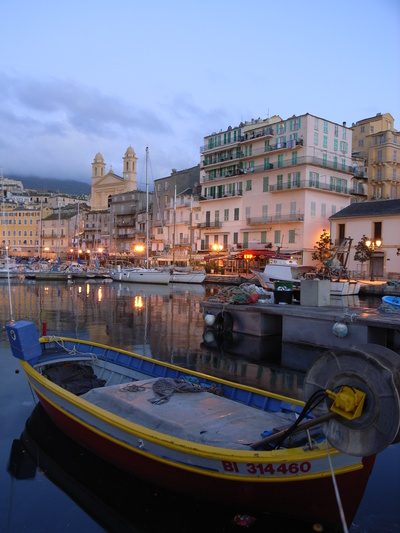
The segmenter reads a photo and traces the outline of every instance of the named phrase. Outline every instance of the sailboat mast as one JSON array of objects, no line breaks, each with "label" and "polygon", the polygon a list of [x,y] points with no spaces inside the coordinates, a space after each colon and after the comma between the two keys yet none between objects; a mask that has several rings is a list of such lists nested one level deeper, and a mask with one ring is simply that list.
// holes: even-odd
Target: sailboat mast
[{"label": "sailboat mast", "polygon": [[146,268],[150,267],[149,266],[149,249],[148,251],[149,243],[149,211],[148,190],[148,147],[146,147]]},{"label": "sailboat mast", "polygon": [[192,245],[193,247],[192,238],[192,201],[193,197],[191,194],[190,201],[190,210],[189,229],[189,264],[191,267],[192,259]]},{"label": "sailboat mast", "polygon": [[175,183],[174,194],[174,202],[173,221],[173,265],[175,265],[175,242],[176,222],[176,185]]}]

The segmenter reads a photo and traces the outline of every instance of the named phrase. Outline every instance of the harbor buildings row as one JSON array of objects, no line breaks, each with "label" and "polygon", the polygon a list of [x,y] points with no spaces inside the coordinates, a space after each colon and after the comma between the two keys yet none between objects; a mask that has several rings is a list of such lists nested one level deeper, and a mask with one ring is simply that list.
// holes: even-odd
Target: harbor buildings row
[{"label": "harbor buildings row", "polygon": [[[354,203],[400,198],[399,180],[397,174],[397,136],[392,115],[387,113],[359,121],[350,128],[309,114],[282,119],[278,116],[248,121],[206,136],[200,151],[200,165],[183,171],[173,171],[170,176],[156,180],[147,204],[145,192],[137,190],[137,157],[132,147],[128,148],[123,159],[123,176],[118,176],[111,168],[108,174],[102,153],[96,154],[92,166],[92,200],[90,210],[74,216],[79,220],[69,224],[80,230],[65,238],[63,251],[80,251],[87,256],[96,252],[140,258],[146,243],[146,222],[150,225],[151,254],[159,264],[207,258],[211,255],[240,257],[244,250],[251,250],[255,259],[278,247],[305,263],[310,263],[314,247],[322,231],[336,225],[337,215]],[[56,230],[57,212],[51,221],[42,217],[41,245],[53,251],[61,232]],[[397,251],[398,244],[392,232],[383,236],[383,245],[379,253],[383,254],[382,273],[388,270],[385,261],[387,247]],[[385,234],[384,211],[370,214],[377,217]],[[369,222],[360,235],[373,236],[373,228]],[[346,234],[357,243],[359,230],[350,235],[346,229]],[[68,212],[59,208],[59,223]],[[397,254],[390,261],[396,271]],[[335,229],[331,229],[333,241],[337,240]],[[146,215],[146,205],[150,206],[150,212]],[[361,265],[352,264],[355,270]]]}]

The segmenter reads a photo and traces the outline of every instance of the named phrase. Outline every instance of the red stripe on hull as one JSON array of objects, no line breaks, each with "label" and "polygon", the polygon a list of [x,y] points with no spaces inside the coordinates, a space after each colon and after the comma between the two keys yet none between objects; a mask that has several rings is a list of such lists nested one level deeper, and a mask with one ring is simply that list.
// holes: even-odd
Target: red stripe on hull
[{"label": "red stripe on hull", "polygon": [[[41,397],[40,400],[47,413],[63,432],[94,453],[118,467],[148,481],[171,490],[205,500],[235,505],[244,511],[257,510],[278,515],[288,516],[308,521],[318,522],[336,527],[342,527],[331,477],[285,482],[257,482],[223,479],[195,473],[156,461],[117,444],[92,431],[61,412]],[[363,459],[364,468],[336,476],[338,486],[348,526],[350,526],[359,506],[375,461],[375,456]]]}]

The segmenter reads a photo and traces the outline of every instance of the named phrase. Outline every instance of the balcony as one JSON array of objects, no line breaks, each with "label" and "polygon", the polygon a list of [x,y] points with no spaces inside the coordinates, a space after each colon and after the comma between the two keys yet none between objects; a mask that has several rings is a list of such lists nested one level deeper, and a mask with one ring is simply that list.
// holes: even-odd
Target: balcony
[{"label": "balcony", "polygon": [[217,190],[214,195],[208,195],[205,197],[200,197],[199,200],[202,201],[213,200],[218,199],[230,199],[233,197],[239,197],[243,196],[243,190],[238,190],[240,191],[236,191],[220,193]]},{"label": "balcony", "polygon": [[333,161],[325,161],[321,158],[310,156],[305,156],[303,157],[298,157],[294,160],[291,158],[278,163],[278,161],[268,164],[268,168],[266,168],[264,162],[260,165],[256,165],[246,170],[235,168],[223,175],[222,170],[218,171],[217,176],[212,178],[207,173],[202,179],[202,183],[212,181],[222,180],[243,174],[243,175],[260,172],[264,173],[276,169],[292,167],[296,167],[307,164],[322,167],[320,168],[332,169],[341,172],[349,173],[354,175],[354,170],[352,165],[343,165]]},{"label": "balcony", "polygon": [[213,229],[220,228],[222,227],[222,223],[219,221],[209,222],[211,221],[207,221],[199,224],[200,228],[205,229]]},{"label": "balcony", "polygon": [[[213,143],[209,141],[208,146],[204,145],[200,147],[200,153],[204,153],[210,151],[221,150],[226,148],[224,147],[232,147],[239,144],[256,138],[267,137],[271,137],[275,134],[272,127],[261,127],[259,128],[255,128],[251,131],[246,132],[241,136],[237,136],[237,138],[228,143],[222,144],[213,145]],[[209,137],[214,137],[218,135],[222,135],[227,132],[223,132],[222,134],[215,134]]]},{"label": "balcony", "polygon": [[294,214],[280,215],[259,217],[255,217],[247,218],[246,221],[247,225],[262,225],[279,223],[296,222],[304,222],[304,214],[300,213],[296,213]]},{"label": "balcony", "polygon": [[269,192],[273,193],[280,192],[291,191],[301,189],[314,189],[339,193],[345,194],[349,194],[349,191],[344,189],[343,187],[335,186],[331,187],[330,183],[318,183],[313,181],[307,180],[302,180],[294,184],[285,184],[269,185]]}]

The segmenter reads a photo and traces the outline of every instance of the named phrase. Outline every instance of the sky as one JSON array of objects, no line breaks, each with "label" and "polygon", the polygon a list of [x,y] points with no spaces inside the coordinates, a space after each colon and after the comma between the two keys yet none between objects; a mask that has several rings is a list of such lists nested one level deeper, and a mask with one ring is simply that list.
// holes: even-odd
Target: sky
[{"label": "sky", "polygon": [[400,129],[400,0],[256,0],[246,1],[229,0],[0,0],[0,172],[5,176],[29,175],[58,179],[75,179],[90,183],[92,162],[98,151],[102,153],[108,170],[122,176],[122,158],[131,144],[138,158],[138,187],[145,184],[145,151],[149,148],[149,181],[168,176],[172,169],[182,170],[198,165],[205,136],[248,120],[279,115],[282,119],[307,113],[341,124],[345,121],[348,125],[379,113],[390,112],[395,120],[394,128]]}]

